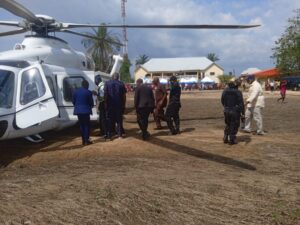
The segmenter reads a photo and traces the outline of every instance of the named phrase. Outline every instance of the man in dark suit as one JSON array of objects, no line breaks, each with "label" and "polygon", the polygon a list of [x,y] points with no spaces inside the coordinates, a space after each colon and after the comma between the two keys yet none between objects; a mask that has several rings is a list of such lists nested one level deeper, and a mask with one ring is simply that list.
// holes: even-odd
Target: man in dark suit
[{"label": "man in dark suit", "polygon": [[82,87],[76,90],[73,96],[74,114],[75,115],[77,115],[79,121],[82,139],[82,144],[84,145],[88,145],[93,143],[89,140],[90,135],[90,116],[92,113],[92,108],[94,104],[92,93],[88,88],[89,88],[89,84],[86,80],[82,80]]},{"label": "man in dark suit", "polygon": [[145,84],[143,84],[143,80],[139,78],[136,82],[137,86],[135,91],[134,102],[135,110],[136,108],[137,120],[138,124],[142,132],[142,136],[143,140],[146,140],[150,135],[148,131],[147,132],[148,124],[148,120],[150,113],[154,111],[153,110],[155,105],[155,101],[152,89],[148,86]]},{"label": "man in dark suit", "polygon": [[123,115],[125,110],[126,98],[126,90],[125,86],[123,82],[119,81],[119,74],[115,72],[112,76],[112,80],[106,82],[104,88],[104,97],[106,113],[106,117],[107,123],[106,122],[107,129],[107,133],[106,138],[111,140],[112,136],[113,126],[117,125],[116,132],[119,138],[122,138],[124,134],[123,123]]}]

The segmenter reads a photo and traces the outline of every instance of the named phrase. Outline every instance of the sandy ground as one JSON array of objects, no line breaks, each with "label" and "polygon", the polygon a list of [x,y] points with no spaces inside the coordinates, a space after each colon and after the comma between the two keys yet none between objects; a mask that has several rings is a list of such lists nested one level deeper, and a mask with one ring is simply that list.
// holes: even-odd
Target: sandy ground
[{"label": "sandy ground", "polygon": [[93,145],[82,147],[77,126],[60,132],[50,132],[43,134],[46,141],[39,144],[31,144],[22,139],[1,142],[0,159],[0,224],[11,225],[19,224],[36,225],[50,224],[57,225],[67,224],[90,225],[98,224],[127,225],[148,225],[161,224],[165,225],[236,224],[300,224],[300,95],[288,95],[286,104],[276,103],[279,93],[266,94],[266,108],[264,112],[264,125],[269,134],[262,136],[242,133],[238,134],[239,145],[230,146],[222,143],[223,130],[224,124],[219,91],[184,93],[182,97],[181,123],[182,134],[170,137],[167,130],[155,131],[152,116],[149,130],[153,136],[147,142],[141,140],[132,106],[132,96],[129,95],[128,108],[124,125],[128,137],[107,142],[97,136],[99,131],[95,126],[92,132]]}]

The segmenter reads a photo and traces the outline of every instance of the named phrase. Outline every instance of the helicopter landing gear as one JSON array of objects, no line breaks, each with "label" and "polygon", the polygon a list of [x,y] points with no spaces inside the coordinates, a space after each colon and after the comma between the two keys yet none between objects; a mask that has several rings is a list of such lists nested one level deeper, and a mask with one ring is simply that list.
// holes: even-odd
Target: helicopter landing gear
[{"label": "helicopter landing gear", "polygon": [[26,136],[25,139],[31,142],[35,143],[39,143],[45,140],[38,134],[36,134],[34,135]]}]

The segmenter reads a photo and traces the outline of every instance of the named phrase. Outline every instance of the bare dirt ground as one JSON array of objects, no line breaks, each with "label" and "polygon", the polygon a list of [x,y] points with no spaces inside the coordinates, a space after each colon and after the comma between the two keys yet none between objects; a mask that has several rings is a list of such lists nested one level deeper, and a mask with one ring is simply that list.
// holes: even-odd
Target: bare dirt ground
[{"label": "bare dirt ground", "polygon": [[128,108],[124,125],[128,136],[124,139],[116,139],[108,143],[97,137],[98,130],[95,126],[92,132],[93,145],[82,147],[78,127],[56,132],[50,132],[43,134],[46,141],[39,144],[31,144],[22,139],[1,142],[0,159],[0,224],[11,225],[21,224],[40,225],[47,224],[60,225],[64,224],[92,225],[96,224],[129,225],[152,225],[156,224],[171,225],[230,224],[300,224],[300,95],[287,95],[287,104],[276,103],[279,93],[266,94],[266,108],[264,112],[264,125],[269,134],[260,136],[242,133],[238,134],[239,145],[230,146],[222,143],[223,130],[224,124],[219,91],[185,93],[182,97],[181,123],[182,134],[170,137],[167,130],[155,131],[152,116],[149,130],[153,136],[146,142],[141,140],[132,108],[132,97],[129,97]]}]

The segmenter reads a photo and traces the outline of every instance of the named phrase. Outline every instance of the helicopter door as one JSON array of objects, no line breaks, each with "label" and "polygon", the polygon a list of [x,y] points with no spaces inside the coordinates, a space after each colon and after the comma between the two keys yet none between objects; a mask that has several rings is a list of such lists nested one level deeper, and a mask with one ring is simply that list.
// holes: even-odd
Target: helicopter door
[{"label": "helicopter door", "polygon": [[26,128],[35,125],[52,118],[58,116],[59,112],[56,104],[50,89],[47,82],[46,78],[40,65],[35,65],[22,70],[21,70],[18,77],[17,97],[16,106],[16,125],[20,128]]}]

